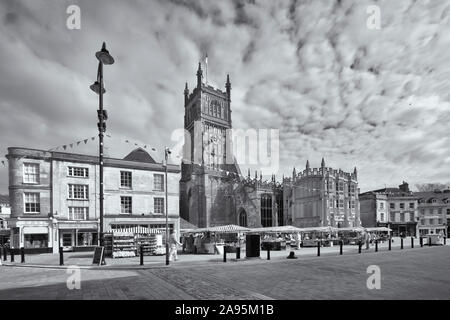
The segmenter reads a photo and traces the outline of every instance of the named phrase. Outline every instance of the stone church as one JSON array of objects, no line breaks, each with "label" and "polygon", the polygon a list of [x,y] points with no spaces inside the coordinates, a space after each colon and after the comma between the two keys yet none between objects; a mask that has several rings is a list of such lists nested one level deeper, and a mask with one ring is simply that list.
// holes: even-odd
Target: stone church
[{"label": "stone church", "polygon": [[199,62],[196,86],[191,93],[186,82],[184,93],[184,126],[186,134],[181,169],[180,192],[180,216],[199,227],[205,227],[229,224],[235,224],[251,227],[274,226],[286,224],[287,219],[283,213],[283,199],[282,186],[275,181],[275,176],[269,181],[263,181],[262,175],[251,178],[249,171],[247,177],[243,177],[238,164],[233,156],[232,139],[229,132],[232,128],[231,109],[231,83],[228,75],[225,84],[225,91],[213,87],[203,82],[203,71]]}]

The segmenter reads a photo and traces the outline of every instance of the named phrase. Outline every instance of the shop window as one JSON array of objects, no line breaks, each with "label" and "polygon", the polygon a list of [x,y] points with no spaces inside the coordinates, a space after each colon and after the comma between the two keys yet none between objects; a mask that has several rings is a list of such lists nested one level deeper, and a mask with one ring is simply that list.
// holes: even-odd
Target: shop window
[{"label": "shop window", "polygon": [[155,196],[154,201],[154,213],[160,214],[164,214],[164,198],[156,198]]},{"label": "shop window", "polygon": [[89,177],[89,170],[88,168],[78,167],[68,167],[68,176],[73,177],[82,177],[86,178]]},{"label": "shop window", "polygon": [[131,214],[132,212],[132,197],[126,196],[121,196],[121,213],[124,214]]},{"label": "shop window", "polygon": [[120,183],[121,187],[126,188],[132,188],[132,172],[128,171],[120,171]]},{"label": "shop window", "polygon": [[24,237],[25,244],[25,248],[44,248],[48,247],[48,234],[25,234]]},{"label": "shop window", "polygon": [[82,232],[78,231],[77,244],[77,246],[93,246],[97,245],[98,240],[97,237],[97,233],[91,232]]},{"label": "shop window", "polygon": [[164,175],[160,174],[154,174],[154,190],[159,191],[164,191]]},{"label": "shop window", "polygon": [[25,213],[40,213],[40,197],[39,193],[25,193],[24,195],[25,209]]},{"label": "shop window", "polygon": [[33,163],[24,163],[23,168],[23,182],[26,183],[36,184],[39,183],[39,164]]}]

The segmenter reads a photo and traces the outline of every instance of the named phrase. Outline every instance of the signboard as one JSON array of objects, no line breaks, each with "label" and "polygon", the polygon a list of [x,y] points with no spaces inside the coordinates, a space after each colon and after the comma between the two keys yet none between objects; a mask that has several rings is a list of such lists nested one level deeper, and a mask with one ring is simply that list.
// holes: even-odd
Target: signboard
[{"label": "signboard", "polygon": [[101,265],[101,263],[103,259],[104,251],[104,247],[96,246],[94,252],[93,260],[92,264]]}]

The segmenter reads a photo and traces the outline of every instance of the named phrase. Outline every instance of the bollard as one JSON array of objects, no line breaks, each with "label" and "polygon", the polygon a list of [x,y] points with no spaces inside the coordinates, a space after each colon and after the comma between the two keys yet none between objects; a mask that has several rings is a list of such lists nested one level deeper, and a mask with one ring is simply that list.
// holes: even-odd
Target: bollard
[{"label": "bollard", "polygon": [[317,243],[317,256],[320,256],[320,251],[321,243],[319,240]]},{"label": "bollard", "polygon": [[60,259],[59,263],[60,265],[64,265],[64,260],[63,251],[63,247],[59,247],[59,261]]},{"label": "bollard", "polygon": [[411,237],[411,248],[414,248],[414,239],[415,238]]},{"label": "bollard", "polygon": [[420,243],[420,247],[423,247],[423,237],[420,237],[420,241],[419,239]]},{"label": "bollard", "polygon": [[226,246],[224,246],[223,257],[223,262],[227,262],[227,261],[226,252],[227,254],[226,250]]},{"label": "bollard", "polygon": [[3,260],[6,261],[7,259],[7,249],[4,245],[3,250]]},{"label": "bollard", "polygon": [[375,239],[375,252],[378,252],[378,241],[379,240]]},{"label": "bollard", "polygon": [[444,245],[446,245],[446,236],[444,236]]},{"label": "bollard", "polygon": [[21,263],[25,263],[25,252],[24,247],[21,247],[20,251],[21,255]]},{"label": "bollard", "polygon": [[362,244],[361,240],[358,242],[358,252],[360,255],[361,251]]},{"label": "bollard", "polygon": [[428,240],[428,246],[431,246],[431,237],[429,237]]},{"label": "bollard", "polygon": [[388,249],[390,252],[391,249],[392,239],[390,236],[389,241]]},{"label": "bollard", "polygon": [[3,246],[0,246],[0,260],[2,260],[4,255],[4,253],[3,253],[5,249],[4,248]]},{"label": "bollard", "polygon": [[140,248],[140,265],[144,265],[144,254],[143,245],[141,245]]},{"label": "bollard", "polygon": [[11,262],[15,262],[14,255],[14,249],[12,248],[10,248]]},{"label": "bollard", "polygon": [[403,249],[403,238],[401,238],[401,249]]},{"label": "bollard", "polygon": [[340,240],[340,255],[344,254],[343,253],[343,240]]},{"label": "bollard", "polygon": [[242,248],[238,247],[236,249],[236,259],[240,259],[240,249]]},{"label": "bollard", "polygon": [[270,260],[270,253],[271,245],[268,245],[267,248],[267,260]]}]

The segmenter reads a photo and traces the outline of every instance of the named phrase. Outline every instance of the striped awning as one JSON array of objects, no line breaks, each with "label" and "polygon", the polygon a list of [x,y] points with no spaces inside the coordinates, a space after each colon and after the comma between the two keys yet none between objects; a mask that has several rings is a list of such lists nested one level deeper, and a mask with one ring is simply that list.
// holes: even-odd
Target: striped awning
[{"label": "striped awning", "polygon": [[166,230],[163,228],[150,228],[138,225],[133,226],[129,225],[121,227],[120,224],[118,227],[116,224],[115,228],[111,228],[111,225],[108,231],[110,232],[117,233],[123,233],[144,234],[157,234],[162,233]]},{"label": "striped awning", "polygon": [[392,231],[392,229],[385,227],[375,227],[371,228],[365,228],[366,231],[371,232],[378,231],[382,231],[387,232]]},{"label": "striped awning", "polygon": [[247,232],[251,231],[251,229],[244,227],[236,225],[224,225],[222,226],[218,226],[203,228],[184,230],[183,233],[200,233],[209,232],[226,233],[230,233]]},{"label": "striped awning", "polygon": [[253,228],[252,227],[251,232],[262,233],[295,233],[300,232],[303,230],[294,226],[289,225],[287,226],[265,227],[261,228]]}]

